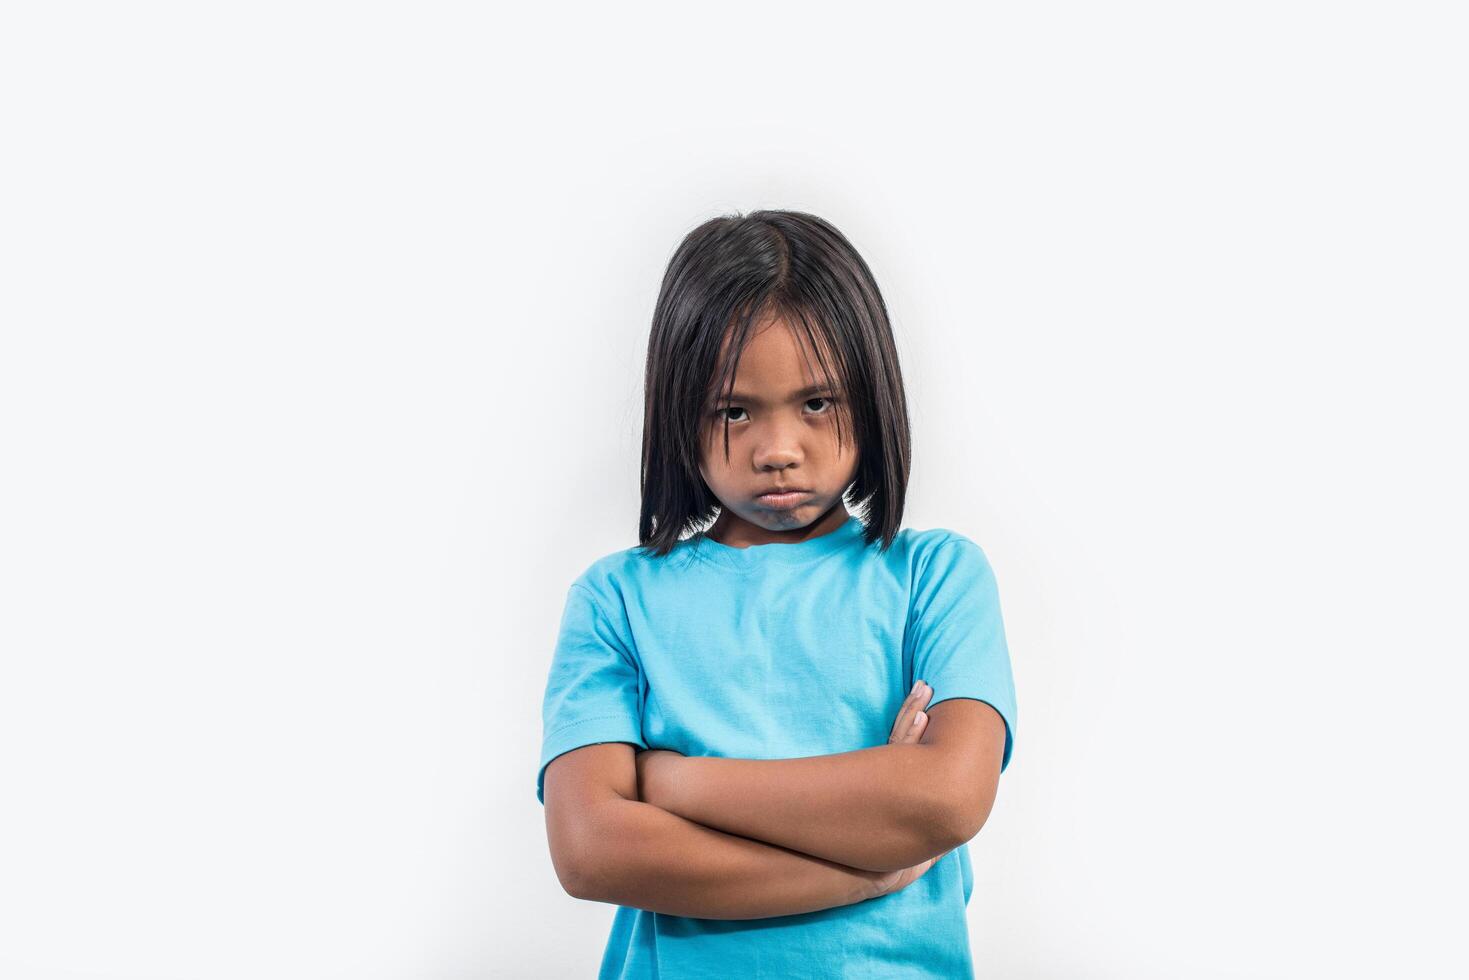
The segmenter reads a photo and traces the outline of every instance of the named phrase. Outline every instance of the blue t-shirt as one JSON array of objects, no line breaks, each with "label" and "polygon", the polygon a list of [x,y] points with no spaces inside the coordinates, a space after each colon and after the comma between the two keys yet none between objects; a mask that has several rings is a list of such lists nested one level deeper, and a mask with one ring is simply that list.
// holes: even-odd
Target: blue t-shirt
[{"label": "blue t-shirt", "polygon": [[[917,678],[932,686],[931,706],[958,696],[992,704],[1007,724],[1002,772],[1011,759],[1016,718],[1015,693],[994,574],[979,545],[948,529],[901,530],[886,553],[864,542],[862,521],[854,514],[836,530],[802,542],[733,547],[698,536],[685,539],[661,560],[631,548],[599,558],[569,588],[543,703],[543,739],[536,795],[543,802],[545,768],[556,756],[590,743],[623,742],[695,756],[774,759],[841,753],[886,744],[896,714]],[[948,853],[905,889],[859,903],[800,914],[745,920],[693,919],[618,905],[599,978],[769,978],[808,977],[959,978],[973,975],[965,911],[974,883],[966,844]]]}]

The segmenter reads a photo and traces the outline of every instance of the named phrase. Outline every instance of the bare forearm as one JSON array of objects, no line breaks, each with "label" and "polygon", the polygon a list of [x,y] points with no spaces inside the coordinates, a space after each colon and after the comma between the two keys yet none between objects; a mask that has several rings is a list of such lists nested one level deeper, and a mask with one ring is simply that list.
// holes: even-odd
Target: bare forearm
[{"label": "bare forearm", "polygon": [[639,787],[641,798],[670,812],[717,830],[788,848],[856,868],[882,872],[908,867],[955,847],[948,815],[937,791],[946,776],[928,745],[916,743],[883,745],[845,753],[789,759],[761,760],[714,757],[672,757]]},{"label": "bare forearm", "polygon": [[598,841],[586,867],[587,886],[577,897],[675,915],[716,919],[749,919],[795,914],[851,904],[877,895],[876,873],[715,830],[641,801],[617,799],[599,805],[606,808],[597,815]]}]

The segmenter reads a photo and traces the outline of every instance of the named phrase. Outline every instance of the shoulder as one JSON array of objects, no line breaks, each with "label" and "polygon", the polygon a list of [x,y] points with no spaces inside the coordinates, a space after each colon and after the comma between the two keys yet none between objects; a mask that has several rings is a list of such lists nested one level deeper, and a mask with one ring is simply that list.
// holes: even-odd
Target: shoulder
[{"label": "shoulder", "polygon": [[901,532],[899,538],[905,537],[903,559],[909,587],[910,605],[922,605],[935,595],[970,595],[981,594],[996,598],[998,590],[994,571],[985,551],[974,538],[958,530],[941,527]]},{"label": "shoulder", "polygon": [[949,528],[936,527],[925,529],[904,528],[894,539],[893,549],[917,577],[922,577],[937,567],[967,566],[985,569],[989,567],[988,557],[982,547],[971,537],[960,531]]},{"label": "shoulder", "polygon": [[601,555],[590,562],[572,582],[571,589],[581,589],[589,593],[610,612],[621,608],[627,595],[666,583],[672,578],[669,573],[687,564],[687,551],[681,548],[663,557],[653,557],[643,546],[632,546]]}]

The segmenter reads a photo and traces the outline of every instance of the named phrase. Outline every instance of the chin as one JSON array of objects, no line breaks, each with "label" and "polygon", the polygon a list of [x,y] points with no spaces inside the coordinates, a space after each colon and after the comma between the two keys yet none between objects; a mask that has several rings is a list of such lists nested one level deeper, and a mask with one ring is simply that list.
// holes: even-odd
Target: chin
[{"label": "chin", "polygon": [[757,512],[759,520],[776,527],[786,529],[805,526],[814,523],[824,515],[828,508],[811,503],[807,503],[789,510],[762,510]]}]

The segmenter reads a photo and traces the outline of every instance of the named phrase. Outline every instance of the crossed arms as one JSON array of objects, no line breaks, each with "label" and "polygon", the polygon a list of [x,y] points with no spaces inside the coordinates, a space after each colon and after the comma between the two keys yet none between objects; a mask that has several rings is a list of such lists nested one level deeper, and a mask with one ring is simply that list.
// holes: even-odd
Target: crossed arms
[{"label": "crossed arms", "polygon": [[680,915],[714,918],[757,918],[833,907],[882,895],[904,874],[977,835],[993,807],[1005,737],[1004,721],[990,704],[970,698],[950,698],[933,707],[919,738],[904,738],[910,717],[927,701],[910,695],[886,745],[831,755],[775,760],[687,757],[663,750],[641,751],[626,743],[599,743],[563,754],[547,767],[545,781],[546,818],[553,863],[565,890],[576,897]]}]

